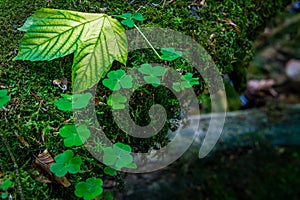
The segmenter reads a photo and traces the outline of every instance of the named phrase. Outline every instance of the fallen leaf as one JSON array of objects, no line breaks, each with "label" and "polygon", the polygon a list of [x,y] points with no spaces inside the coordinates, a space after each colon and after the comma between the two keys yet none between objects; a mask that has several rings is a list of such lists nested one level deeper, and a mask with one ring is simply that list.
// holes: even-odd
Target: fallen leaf
[{"label": "fallen leaf", "polygon": [[55,182],[65,187],[69,187],[71,184],[64,175],[63,177],[58,177],[50,171],[50,166],[55,162],[51,155],[49,153],[47,149],[46,149],[36,157],[35,161],[34,161],[36,165],[37,165],[45,171],[50,177],[54,179]]}]

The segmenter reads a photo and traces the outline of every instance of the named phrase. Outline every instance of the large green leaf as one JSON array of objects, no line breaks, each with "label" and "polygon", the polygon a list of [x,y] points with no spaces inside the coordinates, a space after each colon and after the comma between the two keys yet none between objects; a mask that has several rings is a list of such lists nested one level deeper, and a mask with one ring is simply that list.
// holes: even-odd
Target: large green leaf
[{"label": "large green leaf", "polygon": [[86,37],[90,36],[89,32],[93,32],[94,27],[96,27],[98,19],[103,17],[103,15],[85,13],[81,13],[72,11],[60,10],[56,10],[51,13],[48,9],[43,9],[38,11],[32,16],[32,20],[28,20],[26,21],[28,25],[27,31],[21,42],[18,55],[13,60],[30,60],[34,61],[39,60],[50,60],[67,55],[74,52],[76,49],[79,41],[84,41]]},{"label": "large green leaf", "polygon": [[126,36],[123,28],[121,24],[116,20],[106,15],[100,19],[96,30],[95,30],[98,34],[93,37],[89,37],[82,45],[81,44],[75,54],[73,65],[73,78],[76,73],[76,82],[73,81],[73,86],[76,91],[81,91],[94,85],[102,78],[109,69],[113,61],[116,60],[126,65],[128,46]]},{"label": "large green leaf", "polygon": [[[94,14],[63,10],[45,9],[41,9],[31,16],[19,30],[27,31],[21,42],[18,55],[13,60],[29,60],[33,61],[42,60],[50,60],[68,55],[75,52],[72,76],[72,82],[76,91],[81,91],[91,87],[97,83],[107,70],[108,71],[113,61],[116,60],[124,64],[126,63],[128,49],[126,36],[123,28],[120,22],[105,14]],[[76,76],[77,83],[74,82]]]},{"label": "large green leaf", "polygon": [[54,9],[43,8],[37,11],[31,16],[28,18],[27,19],[23,26],[18,29],[18,30],[23,31],[27,32],[25,31],[29,30],[30,26],[34,24],[36,22],[51,15],[59,13],[58,12],[58,11]]}]

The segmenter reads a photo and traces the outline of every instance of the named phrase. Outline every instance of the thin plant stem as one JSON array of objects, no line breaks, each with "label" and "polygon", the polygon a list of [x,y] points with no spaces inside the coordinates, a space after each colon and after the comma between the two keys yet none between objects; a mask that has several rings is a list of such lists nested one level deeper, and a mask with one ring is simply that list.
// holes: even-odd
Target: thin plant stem
[{"label": "thin plant stem", "polygon": [[139,32],[148,44],[155,53],[159,58],[160,59],[162,59],[160,55],[158,53],[154,48],[152,45],[143,33],[138,27],[139,26],[134,25],[134,26]]},{"label": "thin plant stem", "polygon": [[10,156],[12,161],[14,164],[15,171],[17,176],[16,183],[17,181],[18,188],[17,186],[20,195],[20,199],[23,200],[25,200],[22,190],[22,187],[20,181],[20,177],[19,168],[17,164],[14,156],[11,151],[10,147],[6,139],[2,133],[0,133],[0,135],[4,144],[5,145],[8,152]]}]

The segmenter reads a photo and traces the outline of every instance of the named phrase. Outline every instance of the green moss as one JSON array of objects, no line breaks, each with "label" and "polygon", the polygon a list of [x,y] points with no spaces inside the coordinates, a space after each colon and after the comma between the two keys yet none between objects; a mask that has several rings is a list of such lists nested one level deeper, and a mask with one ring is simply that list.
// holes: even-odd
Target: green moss
[{"label": "green moss", "polygon": [[[53,80],[64,77],[71,81],[71,71],[72,55],[49,62],[13,62],[20,40],[24,33],[17,30],[33,12],[42,7],[47,7],[47,0],[28,1],[18,0],[1,0],[0,5],[0,85],[8,89],[12,99],[0,116],[0,131],[8,141],[14,154],[18,156],[17,164],[19,165],[21,182],[26,198],[59,198],[70,199],[74,198],[72,187],[62,190],[55,186],[51,186],[37,182],[32,176],[33,169],[31,164],[35,158],[31,154],[37,155],[40,149],[45,148],[54,155],[64,151],[63,140],[57,133],[57,129],[63,125],[65,120],[70,119],[70,114],[59,111],[54,104],[55,99],[60,98],[60,89],[51,84]],[[199,19],[189,13],[188,7],[191,1],[176,0],[174,4],[165,4],[164,8],[152,6],[148,1],[136,0],[132,5],[125,1],[84,1],[80,4],[75,0],[53,0],[50,4],[50,8],[68,9],[86,12],[99,12],[100,8],[109,7],[108,14],[117,15],[127,12],[133,12],[140,8],[146,20],[139,26],[146,27],[166,27],[180,31],[192,37],[202,45],[212,57],[223,75],[229,73],[239,92],[245,87],[245,77],[246,67],[253,54],[252,42],[257,35],[264,27],[268,20],[280,10],[283,10],[288,1],[272,1],[252,0],[248,1],[236,0],[217,1],[207,0],[203,9],[198,11]],[[150,106],[155,103],[161,103],[167,107],[169,118],[178,117],[177,100],[171,92],[161,87],[155,89],[148,85],[136,93],[132,101],[132,115],[137,124],[145,124],[149,123],[148,111]],[[136,147],[134,151],[145,151],[151,147],[167,144],[164,131],[169,127],[166,125],[163,132],[152,138],[145,140],[133,138],[121,132],[112,121],[108,107],[103,107],[98,110],[103,115],[98,115],[100,123],[106,126],[106,134],[113,140],[128,143]],[[102,176],[104,167],[83,148],[77,148],[75,153],[83,158],[83,164],[82,173],[68,177],[72,184],[92,176]],[[139,65],[156,56],[148,49],[135,52],[131,52],[128,63],[128,68]],[[4,145],[0,142],[0,167],[2,172],[14,172],[13,164]],[[174,63],[174,68],[182,67],[186,71],[194,72],[185,61],[180,59]],[[30,145],[29,149],[25,148],[16,138],[15,133],[23,137]],[[207,94],[206,86],[201,85],[195,88],[198,96]],[[110,93],[100,86],[99,94],[105,95]],[[123,67],[116,63],[111,70]],[[141,104],[136,105],[133,100],[137,100]],[[43,143],[39,146],[37,140]],[[42,135],[46,140],[42,142]],[[168,95],[168,99],[163,95]]]}]

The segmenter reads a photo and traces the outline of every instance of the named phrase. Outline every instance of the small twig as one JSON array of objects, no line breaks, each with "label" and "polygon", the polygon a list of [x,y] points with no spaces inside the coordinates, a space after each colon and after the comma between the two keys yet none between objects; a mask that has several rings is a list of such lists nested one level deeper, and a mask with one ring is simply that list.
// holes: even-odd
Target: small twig
[{"label": "small twig", "polygon": [[[141,6],[139,6],[139,7],[135,12],[135,13],[139,11],[141,9],[146,7],[151,1],[148,1],[145,5]],[[133,2],[134,2],[134,1],[133,0]]]},{"label": "small twig", "polygon": [[136,13],[137,12],[142,8],[144,8],[144,6],[140,6],[135,12]]},{"label": "small twig", "polygon": [[20,181],[20,177],[19,168],[17,164],[14,156],[11,151],[10,147],[6,139],[1,132],[0,135],[4,144],[5,144],[7,151],[8,151],[12,161],[14,164],[15,171],[17,176],[16,181],[18,185],[18,190],[20,195],[20,199],[23,200],[25,200],[22,190],[22,187]]},{"label": "small twig", "polygon": [[166,1],[167,0],[162,0],[161,4],[163,1],[162,8],[164,8]]}]

